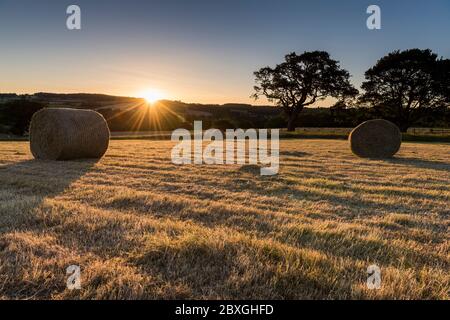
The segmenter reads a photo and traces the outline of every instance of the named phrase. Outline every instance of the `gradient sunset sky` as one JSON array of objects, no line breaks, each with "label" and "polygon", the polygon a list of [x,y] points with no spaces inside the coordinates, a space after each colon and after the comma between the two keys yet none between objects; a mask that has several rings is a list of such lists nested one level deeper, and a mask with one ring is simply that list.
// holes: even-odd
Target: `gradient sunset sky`
[{"label": "gradient sunset sky", "polygon": [[[294,51],[325,50],[353,75],[352,80],[357,87],[361,83],[364,71],[376,62],[378,58],[395,49],[428,48],[445,57],[450,57],[450,0],[415,1],[399,0],[380,1],[348,0],[336,1],[266,0],[201,0],[129,1],[100,0],[46,1],[0,0],[0,92],[32,93],[41,91],[67,93],[80,92],[138,96],[149,90],[157,90],[166,98],[188,102],[215,103],[237,102],[254,103],[251,98],[254,82],[253,72],[261,67],[281,62],[285,54]],[[82,30],[69,32],[66,27],[66,7],[71,4],[80,5],[82,13]],[[382,15],[382,29],[373,31],[366,29],[367,7],[372,4],[380,5]]]}]

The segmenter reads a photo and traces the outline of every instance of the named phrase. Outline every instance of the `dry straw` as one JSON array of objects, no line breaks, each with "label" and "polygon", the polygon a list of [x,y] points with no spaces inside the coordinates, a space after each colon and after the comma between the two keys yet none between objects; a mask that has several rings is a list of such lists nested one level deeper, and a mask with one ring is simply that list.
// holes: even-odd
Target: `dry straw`
[{"label": "dry straw", "polygon": [[372,120],[364,122],[358,126],[350,133],[349,138],[350,146],[353,153],[359,157],[368,158],[389,158],[396,154],[400,148],[402,136],[400,131],[396,125],[386,120],[380,119]]},{"label": "dry straw", "polygon": [[85,158],[101,158],[105,153],[108,147],[109,143],[110,134],[108,126],[102,115],[92,110],[84,110],[61,108],[47,108],[39,111],[33,115],[30,126],[30,146],[33,156],[38,159],[53,160],[65,160]]}]

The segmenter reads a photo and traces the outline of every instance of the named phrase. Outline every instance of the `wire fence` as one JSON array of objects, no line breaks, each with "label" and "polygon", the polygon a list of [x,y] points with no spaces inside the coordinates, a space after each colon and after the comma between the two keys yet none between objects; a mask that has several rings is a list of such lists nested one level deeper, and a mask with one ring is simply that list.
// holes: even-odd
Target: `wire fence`
[{"label": "wire fence", "polygon": [[[328,134],[343,135],[349,134],[353,128],[333,128],[311,127],[303,127],[301,128],[296,128],[295,132],[298,133],[324,135]],[[450,136],[450,128],[409,128],[407,133],[411,135],[422,136]],[[287,129],[283,128],[279,130],[283,132],[287,131]]]}]

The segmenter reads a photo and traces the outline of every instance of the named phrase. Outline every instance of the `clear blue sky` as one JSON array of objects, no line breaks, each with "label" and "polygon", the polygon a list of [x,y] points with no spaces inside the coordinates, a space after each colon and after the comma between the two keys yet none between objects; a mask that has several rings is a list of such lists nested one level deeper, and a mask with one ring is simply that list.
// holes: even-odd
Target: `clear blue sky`
[{"label": "clear blue sky", "polygon": [[[279,63],[285,54],[292,51],[325,50],[353,75],[352,80],[357,86],[361,83],[364,71],[385,54],[395,49],[430,48],[441,56],[450,57],[450,0],[415,1],[399,0],[379,1],[351,0],[331,1],[271,0],[167,0],[163,1],[65,0],[0,0],[0,92],[30,93],[39,91],[58,92],[93,92],[137,96],[144,92],[155,91],[165,98],[204,103],[252,102],[253,71],[264,66]],[[66,7],[71,4],[80,5],[82,13],[82,29],[78,31],[66,30]],[[381,6],[382,29],[374,31],[366,29],[367,8],[371,3]]]}]

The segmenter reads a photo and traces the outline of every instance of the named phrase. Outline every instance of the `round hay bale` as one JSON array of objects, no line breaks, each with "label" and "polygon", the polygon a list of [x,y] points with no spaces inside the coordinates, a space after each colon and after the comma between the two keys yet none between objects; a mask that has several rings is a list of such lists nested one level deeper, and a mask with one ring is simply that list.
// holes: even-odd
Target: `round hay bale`
[{"label": "round hay bale", "polygon": [[102,115],[97,112],[90,110],[85,110],[61,108],[47,108],[39,111],[34,114],[31,120],[30,129],[30,148],[33,155],[36,159],[55,160],[65,160],[87,158],[101,158],[105,153],[109,144],[110,132],[107,124]]},{"label": "round hay bale", "polygon": [[362,123],[352,130],[349,136],[349,140],[351,149],[354,154],[360,157],[367,158],[389,158],[396,154],[400,148],[402,136],[400,131],[396,125],[386,120],[380,119],[373,120],[370,120]]}]

